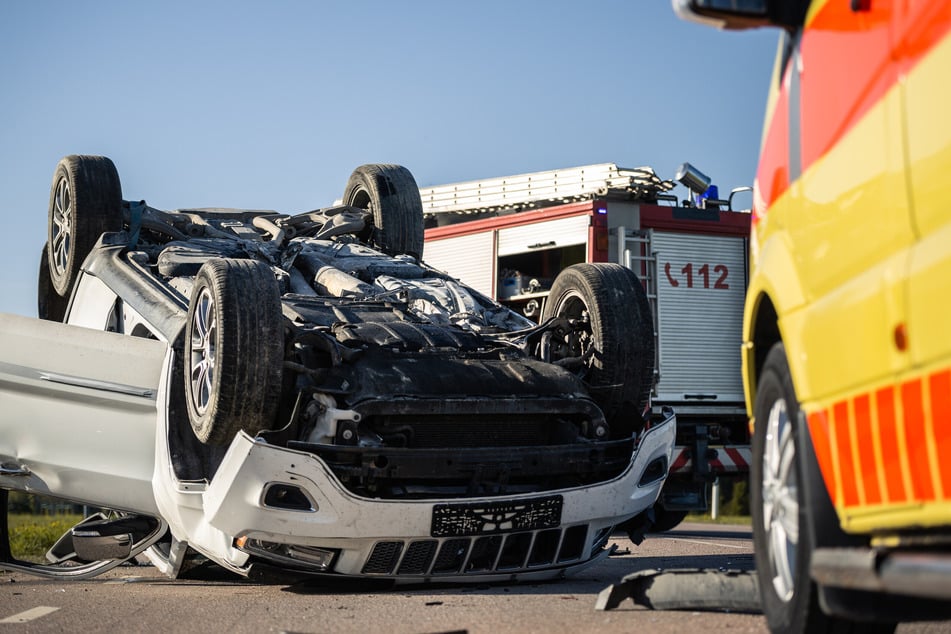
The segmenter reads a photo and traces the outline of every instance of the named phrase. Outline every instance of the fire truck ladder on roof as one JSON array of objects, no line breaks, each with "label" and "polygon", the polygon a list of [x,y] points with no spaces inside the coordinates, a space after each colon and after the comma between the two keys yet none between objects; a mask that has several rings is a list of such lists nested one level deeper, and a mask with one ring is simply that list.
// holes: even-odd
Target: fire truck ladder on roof
[{"label": "fire truck ladder on roof", "polygon": [[605,163],[578,167],[448,184],[420,189],[425,216],[452,213],[479,213],[513,209],[525,209],[579,201],[614,195],[647,201],[671,198],[663,195],[675,187],[673,182],[660,179],[651,167],[623,168],[611,163]]},{"label": "fire truck ladder on roof", "polygon": [[618,226],[612,233],[616,231],[619,263],[633,270],[644,286],[652,311],[655,356],[654,371],[654,386],[659,381],[661,374],[660,362],[661,358],[660,349],[661,344],[658,331],[657,257],[652,245],[652,230],[628,230],[624,226]]}]

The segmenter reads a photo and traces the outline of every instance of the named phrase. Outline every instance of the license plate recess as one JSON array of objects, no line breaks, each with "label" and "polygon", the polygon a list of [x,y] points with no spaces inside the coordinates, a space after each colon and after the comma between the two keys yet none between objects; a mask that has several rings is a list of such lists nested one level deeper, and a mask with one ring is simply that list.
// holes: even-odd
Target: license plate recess
[{"label": "license plate recess", "polygon": [[559,527],[561,520],[563,501],[562,496],[558,495],[522,500],[495,502],[438,504],[434,506],[432,520],[431,537],[463,537],[520,531],[545,529]]}]

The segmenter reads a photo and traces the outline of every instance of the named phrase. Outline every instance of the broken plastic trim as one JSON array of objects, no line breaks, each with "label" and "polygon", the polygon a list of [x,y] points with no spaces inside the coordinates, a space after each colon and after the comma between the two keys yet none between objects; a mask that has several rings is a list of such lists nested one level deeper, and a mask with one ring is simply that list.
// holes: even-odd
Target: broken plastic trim
[{"label": "broken plastic trim", "polygon": [[634,604],[655,610],[689,610],[761,613],[758,584],[755,571],[691,569],[661,571],[649,570],[635,572],[626,576],[618,583],[607,587],[600,593],[594,609],[602,611],[618,608],[625,599],[631,599]]}]

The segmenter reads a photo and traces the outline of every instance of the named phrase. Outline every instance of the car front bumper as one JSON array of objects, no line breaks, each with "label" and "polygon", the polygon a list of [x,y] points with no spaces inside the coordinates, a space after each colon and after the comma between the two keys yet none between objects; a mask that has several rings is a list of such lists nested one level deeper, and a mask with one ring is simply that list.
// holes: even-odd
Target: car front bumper
[{"label": "car front bumper", "polygon": [[239,434],[230,447],[211,483],[202,492],[179,489],[178,517],[169,518],[175,537],[238,572],[246,572],[254,560],[306,572],[403,580],[475,581],[555,578],[592,563],[608,553],[604,547],[613,527],[653,505],[664,485],[675,437],[676,416],[670,411],[640,437],[629,466],[618,478],[600,484],[528,494],[459,499],[387,500],[358,497],[347,491],[323,461],[309,453],[282,448]]}]

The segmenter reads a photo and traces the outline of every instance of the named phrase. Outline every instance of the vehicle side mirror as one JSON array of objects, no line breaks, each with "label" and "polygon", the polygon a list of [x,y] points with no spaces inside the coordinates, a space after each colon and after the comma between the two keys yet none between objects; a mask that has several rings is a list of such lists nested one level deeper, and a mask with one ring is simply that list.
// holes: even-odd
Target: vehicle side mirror
[{"label": "vehicle side mirror", "polygon": [[768,26],[784,26],[773,18],[777,9],[782,8],[782,3],[775,0],[672,0],[674,11],[683,19],[724,29],[737,30]]}]

